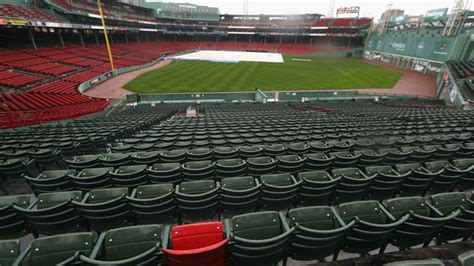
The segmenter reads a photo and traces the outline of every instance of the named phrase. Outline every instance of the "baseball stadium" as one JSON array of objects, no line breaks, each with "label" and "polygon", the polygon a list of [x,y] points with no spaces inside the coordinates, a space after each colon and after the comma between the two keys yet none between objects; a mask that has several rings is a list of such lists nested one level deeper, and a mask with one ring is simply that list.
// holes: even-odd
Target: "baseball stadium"
[{"label": "baseball stadium", "polygon": [[474,265],[474,15],[468,0],[412,1],[355,1],[353,6],[339,7],[336,0],[267,2],[262,0],[173,2],[145,0],[0,0],[0,265],[169,265],[173,266],[230,265],[323,265],[327,266],[368,265],[408,266]]}]

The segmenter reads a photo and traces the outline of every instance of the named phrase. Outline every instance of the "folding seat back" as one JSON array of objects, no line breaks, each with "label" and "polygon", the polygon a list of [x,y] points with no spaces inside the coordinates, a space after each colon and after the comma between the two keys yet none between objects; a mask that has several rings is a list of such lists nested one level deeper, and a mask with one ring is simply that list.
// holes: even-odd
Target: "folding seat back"
[{"label": "folding seat back", "polygon": [[111,172],[110,174],[112,181],[116,187],[124,187],[133,188],[148,183],[147,170],[147,165],[143,164],[144,165],[122,166],[118,167],[116,170]]},{"label": "folding seat back", "polygon": [[251,176],[259,176],[273,173],[276,169],[277,161],[270,157],[253,157],[247,159],[247,174]]},{"label": "folding seat back", "polygon": [[209,222],[205,223],[198,223],[173,227],[169,236],[168,247],[164,246],[163,250],[167,257],[167,264],[172,266],[177,265],[226,265],[227,247],[229,240],[224,233],[224,226],[222,222]]},{"label": "folding seat back", "polygon": [[51,171],[44,171],[36,177],[30,177],[26,175],[24,177],[30,185],[36,194],[46,193],[50,192],[59,191],[68,191],[73,190],[73,185],[68,175],[72,175],[76,172],[73,170],[55,170]]},{"label": "folding seat back", "polygon": [[24,251],[16,261],[25,262],[32,266],[39,265],[54,265],[59,264],[72,258],[77,252],[86,256],[94,256],[97,251],[93,250],[96,239],[96,235],[90,232],[84,232],[80,233],[71,233],[40,238],[32,241],[29,248]]},{"label": "folding seat back", "polygon": [[70,177],[72,180],[75,188],[82,191],[89,191],[95,189],[108,188],[112,186],[110,179],[110,172],[114,169],[109,167],[104,168],[90,168],[84,169],[78,173],[70,175]]},{"label": "folding seat back", "polygon": [[203,161],[212,159],[213,155],[213,150],[208,148],[195,148],[197,149],[188,150],[187,154],[187,158],[190,160],[195,161]]},{"label": "folding seat back", "polygon": [[460,210],[460,214],[455,217],[444,224],[437,238],[440,242],[444,242],[461,238],[465,240],[470,237],[470,236],[474,230],[474,202],[469,197],[467,193],[459,192],[452,192],[446,193],[432,195],[429,200],[436,210],[438,210],[440,215],[444,216],[448,216]]},{"label": "folding seat back", "polygon": [[295,174],[299,172],[304,169],[305,165],[305,159],[297,155],[283,155],[281,156],[277,156],[276,158],[278,162],[278,172],[283,173],[290,173]]},{"label": "folding seat back", "polygon": [[83,262],[94,265],[104,264],[115,265],[133,265],[142,263],[148,265],[152,265],[162,261],[162,254],[160,251],[160,247],[162,243],[162,228],[157,225],[140,225],[138,226],[134,226],[112,229],[102,234],[96,244],[95,250],[100,250],[96,257],[91,257],[84,255],[80,256],[80,260]]},{"label": "folding seat back", "polygon": [[99,160],[103,166],[108,167],[117,167],[121,166],[128,165],[131,163],[132,159],[130,154],[128,153],[114,153],[110,154],[103,154],[103,155],[99,157]]},{"label": "folding seat back", "polygon": [[20,253],[20,241],[18,240],[4,240],[0,241],[0,265],[13,265],[13,263]]},{"label": "folding seat back", "polygon": [[209,160],[205,161],[195,161],[187,162],[182,166],[182,170],[184,178],[187,181],[200,180],[210,179],[214,179],[215,173],[215,163]]},{"label": "folding seat back", "polygon": [[76,156],[69,159],[66,159],[66,163],[70,168],[75,169],[95,168],[100,166],[99,155],[84,155],[80,156]]},{"label": "folding seat back", "polygon": [[409,173],[408,177],[403,183],[400,190],[400,194],[403,196],[414,196],[423,195],[429,188],[438,173],[432,173],[418,163],[411,163],[409,164],[402,164],[396,165],[397,172],[404,174]]},{"label": "folding seat back", "polygon": [[159,157],[160,161],[164,162],[165,163],[181,163],[185,161],[187,157],[187,150],[168,150],[170,151],[165,151],[161,152]]},{"label": "folding seat back", "polygon": [[388,239],[394,230],[408,219],[410,215],[406,215],[396,220],[378,201],[358,201],[356,202],[346,203],[339,205],[339,213],[344,222],[348,223],[355,219],[355,223],[347,237],[347,246],[343,249],[347,252],[351,253],[368,254],[369,251],[380,248],[382,254],[388,242]]},{"label": "folding seat back", "polygon": [[236,177],[234,178],[226,178],[221,181],[221,190],[220,201],[222,209],[222,213],[224,217],[233,216],[239,214],[251,212],[255,211],[259,200],[261,185],[258,180],[257,180],[252,177]]},{"label": "folding seat back", "polygon": [[223,160],[218,160],[216,163],[216,178],[221,179],[229,177],[234,177],[241,176],[245,174],[247,170],[247,164],[245,160],[239,159],[221,159]]},{"label": "folding seat back", "polygon": [[177,203],[183,222],[187,223],[191,222],[202,221],[215,218],[217,214],[216,212],[219,205],[219,184],[212,180],[197,180],[199,181],[183,182],[177,186],[175,192],[177,196]]},{"label": "folding seat back", "polygon": [[15,239],[27,235],[29,231],[25,221],[24,217],[19,214],[15,207],[26,208],[30,205],[30,195],[18,195],[14,196],[0,196],[0,239]]},{"label": "folding seat back", "polygon": [[182,180],[181,165],[178,163],[159,163],[152,166],[148,168],[148,176],[151,183],[168,183],[179,184]]},{"label": "folding seat back", "polygon": [[337,202],[348,202],[352,201],[361,200],[367,193],[369,189],[371,182],[375,177],[374,176],[370,177],[367,176],[361,171],[357,168],[340,168],[332,170],[332,176],[337,178],[341,178],[336,189],[336,193],[334,199]]},{"label": "folding seat back", "polygon": [[260,177],[262,185],[262,192],[261,197],[262,209],[267,210],[282,210],[287,209],[293,206],[298,195],[300,187],[302,180],[298,181],[290,174],[276,174],[272,175],[264,175]]},{"label": "folding seat back", "polygon": [[227,159],[236,158],[238,155],[238,149],[234,147],[218,146],[220,147],[214,147],[214,157],[217,159]]},{"label": "folding seat back", "polygon": [[135,216],[139,224],[169,224],[174,222],[175,211],[176,207],[174,196],[174,189],[173,184],[162,184],[146,185],[137,187],[127,199],[131,209]]},{"label": "folding seat back", "polygon": [[264,150],[262,147],[256,146],[239,146],[238,149],[239,156],[245,159],[249,158],[250,157],[258,157],[263,155]]},{"label": "folding seat back", "polygon": [[437,234],[442,225],[459,215],[460,211],[446,216],[439,215],[439,214],[423,197],[407,197],[403,198],[397,198],[384,201],[383,204],[390,213],[395,219],[399,219],[408,213],[410,215],[409,219],[395,230],[395,233],[391,239],[391,243],[401,249],[406,249],[421,244],[428,245]]},{"label": "folding seat back", "polygon": [[144,151],[140,152],[137,152],[131,155],[132,159],[132,162],[136,164],[142,164],[151,165],[158,162],[160,159],[160,155],[158,151]]},{"label": "folding seat back", "polygon": [[226,220],[226,229],[231,237],[231,260],[237,264],[254,265],[271,264],[275,264],[282,260],[286,255],[287,248],[292,234],[295,229],[290,229],[283,214],[276,212],[261,212],[257,213],[246,214],[233,217],[232,220]]},{"label": "folding seat back", "polygon": [[80,212],[82,217],[86,219],[90,227],[98,231],[102,231],[127,225],[131,222],[130,211],[127,205],[126,198],[128,192],[128,188],[111,188],[107,189],[103,189],[93,190],[88,193],[81,202],[74,202]]},{"label": "folding seat back", "polygon": [[80,201],[82,198],[82,191],[70,191],[68,192],[62,192],[46,193],[39,195],[35,202],[27,209],[21,208],[16,209],[25,217],[27,221],[33,228],[37,235],[51,235],[60,234],[68,232],[80,231],[82,228],[80,217],[71,201]]},{"label": "folding seat back", "polygon": [[433,161],[427,162],[425,164],[427,170],[433,173],[437,173],[436,177],[433,181],[430,187],[431,192],[435,194],[452,191],[454,187],[458,185],[462,178],[466,173],[466,171],[461,170],[454,167],[447,161]]},{"label": "folding seat back", "polygon": [[325,257],[332,255],[337,259],[337,255],[347,232],[355,222],[353,221],[348,224],[345,224],[334,209],[331,207],[306,207],[293,209],[289,211],[288,215],[290,228],[295,228],[293,240],[290,245],[290,253],[292,258],[296,260],[324,260]]},{"label": "folding seat back", "polygon": [[302,181],[299,196],[301,200],[300,203],[305,206],[318,206],[322,205],[324,206],[328,205],[330,200],[336,191],[336,187],[340,179],[341,178],[333,178],[328,172],[324,171],[312,171],[310,172],[302,172],[298,174],[298,179]]},{"label": "folding seat back", "polygon": [[365,168],[365,173],[370,177],[374,177],[370,185],[368,193],[368,197],[371,199],[380,200],[394,197],[398,192],[401,185],[407,177],[408,173],[402,175],[394,170],[391,166],[371,166]]},{"label": "folding seat back", "polygon": [[305,169],[309,171],[314,170],[327,170],[331,167],[332,167],[335,157],[330,157],[328,156],[324,153],[308,153],[302,157],[306,159]]}]

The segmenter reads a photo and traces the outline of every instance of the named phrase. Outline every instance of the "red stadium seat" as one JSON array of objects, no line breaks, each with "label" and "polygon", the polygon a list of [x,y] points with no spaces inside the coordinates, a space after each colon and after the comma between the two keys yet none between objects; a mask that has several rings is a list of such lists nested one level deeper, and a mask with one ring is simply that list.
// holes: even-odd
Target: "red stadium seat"
[{"label": "red stadium seat", "polygon": [[224,237],[224,227],[222,222],[207,222],[205,223],[198,223],[173,227],[171,231],[169,244],[172,248],[163,248],[162,250],[166,255],[168,265],[173,266],[205,265],[222,266],[226,265],[226,250],[229,239]]}]

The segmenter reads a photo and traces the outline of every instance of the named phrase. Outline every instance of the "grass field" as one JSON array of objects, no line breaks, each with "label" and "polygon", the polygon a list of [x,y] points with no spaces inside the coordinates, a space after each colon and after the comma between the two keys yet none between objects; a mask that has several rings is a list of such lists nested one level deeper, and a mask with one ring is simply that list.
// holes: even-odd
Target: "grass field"
[{"label": "grass field", "polygon": [[[284,56],[285,63],[260,63],[252,62],[230,63],[219,63],[199,61],[175,61],[168,66],[144,74],[124,86],[131,91],[141,93],[168,93],[191,92],[248,91],[257,88],[264,90],[295,90],[328,89],[382,88],[392,88],[401,77],[401,73],[385,68],[366,63],[360,60],[341,58],[328,58],[301,56]],[[295,62],[290,60],[294,58],[311,58],[313,62]]]}]

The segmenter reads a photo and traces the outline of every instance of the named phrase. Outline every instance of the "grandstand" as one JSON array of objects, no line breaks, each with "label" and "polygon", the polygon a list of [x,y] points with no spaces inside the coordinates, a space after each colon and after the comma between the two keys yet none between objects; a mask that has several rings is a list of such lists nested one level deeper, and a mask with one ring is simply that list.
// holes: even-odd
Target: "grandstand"
[{"label": "grandstand", "polygon": [[[0,265],[307,265],[474,265],[474,114],[472,110],[474,87],[471,30],[471,10],[433,10],[417,21],[413,17],[391,18],[373,25],[373,19],[362,17],[326,17],[317,13],[293,15],[222,14],[218,8],[188,4],[136,1],[104,1],[102,6],[110,50],[103,35],[99,8],[96,1],[47,0],[37,1],[0,0]],[[285,90],[257,88],[247,91],[223,91],[206,93],[190,88],[182,92],[134,94],[121,87],[142,73],[177,63],[164,60],[209,52],[216,56],[223,53],[296,58],[295,64],[307,66],[340,60],[358,66],[355,73],[328,63],[324,66],[341,82],[352,83],[351,74],[370,78],[371,88]],[[394,72],[402,77],[393,88],[377,88],[377,79],[388,79],[376,69]],[[197,67],[187,76],[175,68],[177,79],[184,76],[198,84],[206,84]],[[418,80],[429,93],[402,90]],[[233,72],[226,68],[226,75],[245,76],[252,72]],[[124,90],[128,94],[113,98],[117,89]],[[100,89],[102,97],[95,97],[89,92]],[[324,80],[329,88],[340,83]],[[275,79],[274,72],[259,79]]]}]

